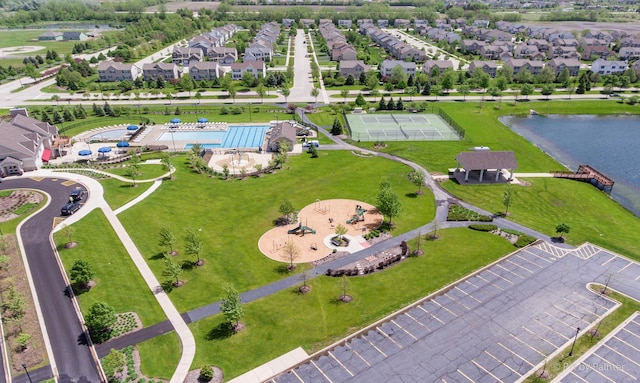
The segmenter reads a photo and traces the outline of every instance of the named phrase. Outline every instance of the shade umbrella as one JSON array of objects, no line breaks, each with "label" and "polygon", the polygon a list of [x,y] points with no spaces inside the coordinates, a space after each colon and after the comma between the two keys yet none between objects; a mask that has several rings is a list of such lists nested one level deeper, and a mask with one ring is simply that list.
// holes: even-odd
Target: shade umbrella
[{"label": "shade umbrella", "polygon": [[103,155],[107,153],[112,151],[112,148],[110,147],[100,147],[98,150],[99,153]]},{"label": "shade umbrella", "polygon": [[83,156],[90,156],[92,154],[91,150],[84,149],[86,150],[80,150],[78,153],[78,155]]},{"label": "shade umbrella", "polygon": [[136,125],[129,125],[127,128],[127,130],[132,131],[134,131],[138,129],[139,127]]},{"label": "shade umbrella", "polygon": [[120,148],[127,147],[128,147],[130,146],[129,142],[125,141],[121,141],[117,143],[116,146]]},{"label": "shade umbrella", "polygon": [[176,124],[176,123],[180,123],[182,121],[178,118],[174,118],[170,120],[170,122]]},{"label": "shade umbrella", "polygon": [[204,123],[208,122],[208,119],[206,118],[199,118],[198,121],[198,123]]}]

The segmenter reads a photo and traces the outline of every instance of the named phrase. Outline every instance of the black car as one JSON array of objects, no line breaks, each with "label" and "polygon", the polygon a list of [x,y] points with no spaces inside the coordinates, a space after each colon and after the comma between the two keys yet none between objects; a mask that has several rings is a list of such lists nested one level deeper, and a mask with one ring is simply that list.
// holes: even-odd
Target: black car
[{"label": "black car", "polygon": [[61,214],[65,216],[67,215],[71,215],[78,211],[80,208],[80,204],[77,202],[70,202],[63,206],[61,210]]},{"label": "black car", "polygon": [[85,191],[82,189],[74,189],[70,194],[70,201],[74,201],[75,202],[80,201],[84,198],[85,194]]}]

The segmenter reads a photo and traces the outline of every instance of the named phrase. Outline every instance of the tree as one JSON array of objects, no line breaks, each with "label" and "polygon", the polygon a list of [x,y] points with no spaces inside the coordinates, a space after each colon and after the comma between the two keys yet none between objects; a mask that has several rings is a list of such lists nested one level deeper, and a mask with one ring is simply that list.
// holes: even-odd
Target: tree
[{"label": "tree", "polygon": [[3,299],[2,305],[4,318],[18,324],[21,329],[22,318],[23,319],[25,315],[25,309],[26,301],[23,295],[12,286],[10,286],[5,299]]},{"label": "tree", "polygon": [[364,107],[367,103],[362,94],[363,93],[359,93],[357,97],[356,96],[355,104],[360,107]]},{"label": "tree", "polygon": [[421,188],[424,184],[425,178],[424,174],[420,171],[414,169],[414,170],[410,171],[408,175],[409,180],[416,186],[418,187],[418,192],[417,190],[416,195],[422,195]]},{"label": "tree", "polygon": [[230,82],[227,87],[226,89],[228,93],[228,96],[232,98],[234,103],[235,103],[235,97],[237,93],[237,91],[235,83],[231,82]]},{"label": "tree", "polygon": [[285,243],[284,249],[285,255],[288,261],[289,261],[289,266],[286,268],[290,271],[292,271],[296,269],[296,264],[295,266],[294,261],[298,258],[300,254],[300,250],[296,244],[293,241],[289,240]]},{"label": "tree", "polygon": [[70,271],[70,279],[83,288],[87,287],[94,276],[94,272],[91,266],[87,261],[81,260],[76,260],[73,265]]},{"label": "tree", "polygon": [[287,224],[291,223],[295,216],[296,210],[292,203],[287,199],[286,198],[281,201],[279,208],[279,211],[282,215],[283,221]]},{"label": "tree", "polygon": [[547,99],[549,99],[549,96],[554,93],[555,89],[555,85],[553,84],[546,84],[542,87],[541,94],[547,96]]},{"label": "tree", "polygon": [[314,87],[310,92],[310,95],[315,98],[315,103],[317,103],[317,99],[320,93],[320,91],[319,89]]},{"label": "tree", "polygon": [[27,63],[23,69],[23,73],[34,80],[37,80],[41,76],[40,72],[36,69],[35,65],[31,63]]},{"label": "tree", "polygon": [[563,223],[558,224],[555,229],[556,230],[556,234],[559,234],[559,237],[563,242],[564,238],[564,234],[569,234],[570,230],[570,226],[567,224],[563,222]]},{"label": "tree", "polygon": [[[544,84],[549,84],[553,82],[555,77],[555,70],[548,66],[545,66],[540,72],[537,76],[537,83]],[[567,69],[566,66],[565,69]]]},{"label": "tree", "polygon": [[123,372],[126,365],[126,357],[124,353],[115,349],[111,349],[110,353],[100,360],[104,371],[106,375],[110,380],[114,378],[116,374]]},{"label": "tree", "polygon": [[178,252],[173,249],[177,241],[177,239],[172,231],[169,226],[165,226],[161,228],[159,235],[160,235],[159,246],[168,247],[169,255],[173,256],[178,255]]},{"label": "tree", "polygon": [[266,90],[264,84],[261,82],[260,82],[255,89],[255,90],[257,94],[260,98],[261,99],[261,103],[263,103],[264,96],[266,95]]},{"label": "tree", "polygon": [[202,253],[204,249],[204,245],[201,239],[193,228],[189,228],[186,230],[185,243],[185,253],[196,258],[196,262],[194,264],[197,266],[201,266],[205,263],[201,258]]},{"label": "tree", "polygon": [[101,343],[110,338],[110,328],[117,320],[115,312],[115,309],[106,303],[102,302],[96,302],[90,307],[85,319],[85,323],[90,332],[92,339],[97,343]]},{"label": "tree", "polygon": [[401,209],[401,203],[397,194],[394,193],[390,185],[387,181],[383,181],[380,185],[377,198],[377,209],[385,216],[389,217],[389,225],[392,225],[392,218],[400,213]]},{"label": "tree", "polygon": [[438,85],[433,85],[431,88],[431,92],[436,96],[435,99],[437,102],[438,96],[442,96],[442,87]]},{"label": "tree", "polygon": [[164,268],[162,272],[162,276],[169,278],[173,281],[172,284],[175,288],[181,286],[181,282],[179,278],[183,271],[182,266],[177,262],[172,259],[170,255],[165,255],[164,262]]},{"label": "tree", "polygon": [[470,93],[470,86],[467,84],[463,84],[459,86],[458,86],[457,90],[463,95],[463,100],[466,100],[466,96]]},{"label": "tree", "polygon": [[74,246],[71,244],[76,244],[73,241],[73,237],[75,233],[75,229],[74,227],[63,224],[63,225],[60,231],[63,236],[67,238],[68,242],[64,246],[68,248]]},{"label": "tree", "polygon": [[126,167],[125,171],[125,175],[129,177],[133,180],[133,182],[132,186],[135,187],[136,185],[136,178],[138,175],[141,161],[140,157],[135,154],[133,154],[130,159]]},{"label": "tree", "polygon": [[285,97],[285,103],[287,103],[288,97],[290,94],[290,89],[288,87],[285,87],[281,88],[282,95]]},{"label": "tree", "polygon": [[340,92],[340,94],[343,98],[343,103],[347,104],[346,103],[346,99],[349,95],[349,90],[347,89],[341,89]]},{"label": "tree", "polygon": [[169,171],[169,180],[173,179],[172,175],[173,165],[172,167],[171,155],[168,153],[166,153],[162,156],[161,161],[163,167]]},{"label": "tree", "polygon": [[208,382],[212,380],[214,376],[214,372],[212,367],[208,365],[207,365],[203,367],[202,367],[200,371],[199,380],[203,382]]},{"label": "tree", "polygon": [[191,96],[191,92],[195,87],[194,81],[193,80],[189,74],[184,74],[180,79],[178,84],[183,91],[188,91],[189,95],[190,98]]},{"label": "tree", "polygon": [[505,207],[505,218],[508,214],[508,211],[513,201],[514,196],[515,192],[513,188],[512,184],[508,183],[505,187],[503,194],[502,202]]},{"label": "tree", "polygon": [[225,296],[220,303],[220,309],[228,323],[230,324],[233,331],[236,332],[240,330],[240,321],[244,315],[244,308],[239,294],[235,288],[230,284],[225,284],[223,288],[224,290]]},{"label": "tree", "polygon": [[350,288],[350,282],[347,276],[343,275],[340,279],[339,281],[339,285],[341,290],[342,295],[338,298],[340,302],[347,303],[351,302],[352,298],[348,293]]},{"label": "tree", "polygon": [[533,94],[534,90],[535,89],[533,85],[529,84],[525,84],[521,87],[520,94],[526,97],[524,98],[527,99],[529,95]]},{"label": "tree", "polygon": [[343,127],[339,119],[336,117],[334,120],[331,131],[329,132],[333,135],[338,135],[342,134]]},{"label": "tree", "polygon": [[28,343],[30,340],[32,336],[31,335],[27,333],[21,332],[16,339],[16,343],[19,347],[21,352],[22,351],[26,350]]}]

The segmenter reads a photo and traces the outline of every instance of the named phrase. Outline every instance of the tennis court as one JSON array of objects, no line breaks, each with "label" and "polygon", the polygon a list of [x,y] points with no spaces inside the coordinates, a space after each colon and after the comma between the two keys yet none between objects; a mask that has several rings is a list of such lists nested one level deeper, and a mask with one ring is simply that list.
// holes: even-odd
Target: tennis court
[{"label": "tennis court", "polygon": [[432,114],[347,114],[346,119],[351,131],[352,139],[360,141],[423,141],[446,140],[461,140],[460,136],[443,118],[438,115]]}]

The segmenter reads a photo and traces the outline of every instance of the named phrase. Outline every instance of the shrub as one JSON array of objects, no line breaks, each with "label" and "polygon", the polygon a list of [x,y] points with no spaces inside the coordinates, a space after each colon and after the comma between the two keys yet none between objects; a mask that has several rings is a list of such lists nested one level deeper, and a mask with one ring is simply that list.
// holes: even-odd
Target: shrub
[{"label": "shrub", "polygon": [[521,232],[516,230],[508,229],[501,229],[501,231],[505,233],[514,235],[519,236],[525,234]]},{"label": "shrub", "polygon": [[213,380],[214,372],[211,366],[208,365],[201,368],[199,379],[206,382]]},{"label": "shrub", "polygon": [[535,237],[528,235],[524,234],[519,236],[518,240],[516,241],[514,245],[519,248],[525,247],[526,246],[536,241]]},{"label": "shrub", "polygon": [[492,224],[472,224],[468,226],[470,227],[468,228],[479,231],[489,232],[497,230],[498,228],[496,225]]}]

